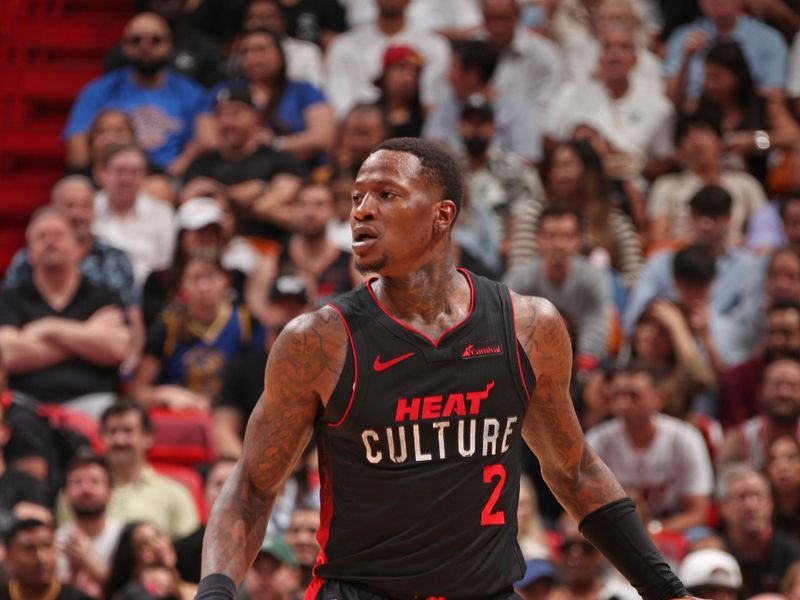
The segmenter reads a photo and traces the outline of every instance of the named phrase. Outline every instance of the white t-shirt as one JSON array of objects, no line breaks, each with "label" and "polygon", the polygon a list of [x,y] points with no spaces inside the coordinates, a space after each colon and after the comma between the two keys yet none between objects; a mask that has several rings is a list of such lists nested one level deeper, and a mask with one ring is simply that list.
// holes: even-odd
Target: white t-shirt
[{"label": "white t-shirt", "polygon": [[674,118],[674,109],[672,104],[661,91],[632,81],[626,94],[620,99],[612,99],[603,83],[595,80],[582,81],[570,81],[562,86],[551,102],[547,121],[548,133],[557,140],[569,137],[576,126],[583,123],[588,124],[595,128],[618,150],[645,158],[664,158],[670,156],[673,150],[672,133]]},{"label": "white t-shirt", "polygon": [[[66,555],[61,549],[68,538],[76,527],[73,521],[58,528],[55,534],[56,546],[58,550],[57,555],[57,575],[59,580],[70,584],[90,595],[102,594],[102,586],[98,585],[86,572],[78,572],[75,578],[70,578],[69,560]],[[93,558],[106,567],[110,566],[113,554],[123,527],[122,523],[112,519],[108,519],[104,528],[97,536],[90,538],[89,543]]]},{"label": "white t-shirt", "polygon": [[585,434],[587,441],[597,454],[608,466],[625,489],[635,492],[646,502],[652,517],[663,518],[680,512],[682,498],[710,495],[713,487],[712,467],[706,446],[699,432],[693,426],[674,418],[659,414],[654,417],[656,431],[654,439],[647,449],[638,449],[632,445],[621,419],[617,418],[594,427]]}]

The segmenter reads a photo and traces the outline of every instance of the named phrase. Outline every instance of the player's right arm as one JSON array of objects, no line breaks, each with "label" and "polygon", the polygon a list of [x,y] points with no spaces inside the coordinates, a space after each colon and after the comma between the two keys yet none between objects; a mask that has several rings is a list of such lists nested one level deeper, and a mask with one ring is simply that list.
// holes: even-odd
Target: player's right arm
[{"label": "player's right arm", "polygon": [[[337,310],[327,307],[300,317],[290,323],[278,337],[269,354],[266,367],[264,390],[248,422],[241,455],[233,472],[226,482],[212,509],[204,536],[202,558],[202,575],[222,574],[239,585],[261,546],[272,507],[278,493],[310,439],[317,410],[324,405],[337,382],[349,347],[344,324]],[[214,593],[203,597],[220,597]]]}]

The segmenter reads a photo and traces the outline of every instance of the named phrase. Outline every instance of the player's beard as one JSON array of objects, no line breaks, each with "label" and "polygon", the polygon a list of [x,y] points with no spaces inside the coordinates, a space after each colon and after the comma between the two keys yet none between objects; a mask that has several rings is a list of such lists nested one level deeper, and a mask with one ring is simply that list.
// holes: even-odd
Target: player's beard
[{"label": "player's beard", "polygon": [[355,268],[360,274],[377,273],[384,267],[385,267],[388,261],[388,256],[385,254],[371,262],[363,262],[357,257],[355,258],[354,263]]}]

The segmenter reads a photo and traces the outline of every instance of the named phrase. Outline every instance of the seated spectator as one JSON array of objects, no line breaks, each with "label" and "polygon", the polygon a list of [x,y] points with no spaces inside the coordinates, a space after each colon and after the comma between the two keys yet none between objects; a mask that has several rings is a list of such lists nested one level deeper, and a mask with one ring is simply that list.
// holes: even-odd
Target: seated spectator
[{"label": "seated spectator", "polygon": [[670,102],[659,90],[638,85],[631,75],[636,61],[634,33],[620,24],[607,29],[601,41],[602,47],[599,60],[597,80],[576,79],[564,85],[552,98],[547,120],[548,134],[557,141],[567,139],[578,124],[590,120],[606,139],[617,154],[625,156],[635,172],[643,172],[648,163],[665,162],[673,152],[671,133],[675,111]]},{"label": "seated spectator", "polygon": [[685,168],[682,172],[662,175],[654,181],[648,200],[649,244],[652,250],[666,243],[678,241],[691,235],[690,214],[690,200],[702,190],[723,189],[731,198],[730,221],[728,243],[739,245],[743,241],[748,220],[767,203],[764,189],[753,176],[745,172],[725,167],[722,161],[723,142],[716,123],[698,114],[680,118],[675,130],[676,145]]},{"label": "seated spectator", "polygon": [[667,300],[657,298],[645,310],[637,321],[630,343],[631,358],[648,364],[659,375],[655,385],[664,402],[661,413],[691,422],[704,434],[710,452],[718,447],[722,440],[722,432],[719,424],[693,410],[695,396],[715,386],[716,378],[702,344],[698,344],[687,317],[678,306]]},{"label": "seated spectator", "polygon": [[[277,149],[290,153],[311,165],[320,164],[332,147],[335,133],[335,117],[322,92],[307,82],[289,80],[287,76],[285,55],[278,35],[268,29],[256,29],[243,32],[239,47],[241,56],[243,79],[224,81],[212,89],[207,109],[213,109],[220,91],[224,89],[237,89],[247,93],[258,113],[260,129],[259,138]],[[207,114],[204,119],[211,118]]]},{"label": "seated spectator", "polygon": [[[174,570],[176,562],[176,553],[171,541],[159,528],[147,521],[138,520],[128,523],[122,530],[112,558],[109,574],[104,589],[103,598],[110,600],[123,600],[130,584],[142,583],[140,573],[145,569],[151,567],[161,567]],[[194,597],[196,585],[186,582],[180,582],[178,586],[181,596]]]},{"label": "seated spectator", "polygon": [[38,210],[31,218],[26,234],[28,258],[32,271],[32,278],[16,287],[4,291],[0,300],[0,349],[10,376],[10,388],[20,401],[51,403],[97,415],[113,401],[119,383],[118,368],[130,350],[130,329],[125,320],[124,308],[118,294],[82,275],[79,269],[81,255],[78,241],[65,213],[59,207],[49,206]]},{"label": "seated spectator", "polygon": [[196,410],[207,411],[218,398],[222,385],[222,374],[228,361],[249,349],[260,340],[258,326],[245,307],[233,305],[227,299],[230,286],[230,279],[215,255],[198,254],[188,256],[179,273],[177,294],[181,301],[172,308],[166,309],[150,329],[143,356],[131,383],[131,393],[146,407],[165,406],[174,410]]},{"label": "seated spectator", "polygon": [[375,102],[379,93],[371,83],[380,75],[382,58],[387,47],[391,45],[410,45],[422,56],[424,67],[421,75],[420,90],[421,101],[424,106],[433,106],[440,97],[441,83],[445,78],[450,58],[450,50],[445,39],[437,34],[413,27],[406,18],[406,8],[409,2],[392,0],[376,0],[378,15],[374,21],[354,28],[337,36],[331,43],[326,52],[326,76],[325,91],[338,117],[343,118],[355,104]]},{"label": "seated spectator", "polygon": [[6,555],[4,561],[12,574],[7,586],[0,587],[0,598],[25,600],[44,598],[55,600],[90,600],[90,597],[58,579],[56,572],[56,545],[52,525],[33,519],[23,519],[15,522],[5,534]]},{"label": "seated spectator", "polygon": [[422,107],[419,88],[421,71],[423,64],[421,55],[409,45],[389,46],[384,53],[382,72],[375,82],[380,91],[380,95],[376,101],[383,111],[386,120],[390,126],[389,137],[419,137],[423,127],[428,107]]},{"label": "seated spectator", "polygon": [[607,561],[599,551],[581,535],[576,522],[565,513],[558,519],[558,529],[563,539],[561,546],[561,577],[558,584],[549,595],[550,600],[578,600],[582,598],[591,597],[597,600],[635,600],[639,597],[634,588],[608,569]]},{"label": "seated spectator", "polygon": [[[760,305],[762,294],[764,271],[763,261],[750,251],[734,246],[729,242],[732,217],[733,198],[719,187],[706,188],[692,196],[689,203],[690,213],[688,242],[708,245],[712,254],[716,258],[715,275],[711,291],[710,303],[715,312],[724,315],[745,315]],[[674,251],[670,250],[657,253],[650,257],[628,300],[622,323],[624,332],[629,335],[638,317],[650,301],[657,297],[676,300],[676,290],[672,268]]]},{"label": "seated spectator", "polygon": [[320,525],[320,511],[318,507],[314,507],[307,504],[301,503],[293,510],[289,524],[284,536],[285,541],[294,553],[301,571],[301,587],[306,588],[310,585],[313,578],[313,568],[320,553],[320,546],[317,540],[317,536]]},{"label": "seated spectator", "polygon": [[[249,31],[260,29],[267,29],[276,33],[280,38],[286,61],[286,73],[289,80],[296,81],[305,81],[318,88],[322,88],[323,78],[322,53],[320,47],[316,44],[307,40],[302,40],[288,35],[286,20],[279,0],[250,0],[247,5],[242,23],[242,31]],[[239,50],[235,44],[233,49],[230,53],[232,61],[236,63],[234,67],[228,70],[234,72],[240,68]]]},{"label": "seated spectator", "polygon": [[774,29],[743,13],[744,1],[716,2],[704,0],[699,3],[703,16],[693,22],[680,26],[671,33],[667,42],[665,65],[668,95],[678,107],[685,98],[696,98],[700,93],[704,78],[703,57],[710,43],[717,39],[731,39],[741,44],[755,82],[760,89],[783,89],[786,80],[787,46],[781,35]]},{"label": "seated spectator", "polygon": [[800,430],[800,362],[793,359],[781,358],[771,363],[765,369],[761,392],[761,405],[763,413],[750,418],[735,429],[728,431],[718,457],[720,465],[735,462],[743,462],[761,470],[766,462],[768,449],[774,440],[785,435],[797,437]]},{"label": "seated spectator", "polygon": [[526,561],[526,569],[524,577],[520,580],[514,583],[514,591],[524,600],[547,600],[550,596],[556,581],[556,573],[555,569],[549,561],[541,559],[530,559]]},{"label": "seated spectator", "polygon": [[5,418],[7,407],[0,401],[0,522],[4,522],[10,517],[13,507],[21,502],[25,502],[47,506],[51,504],[51,495],[49,489],[40,478],[34,477],[24,471],[14,468],[13,464],[9,464],[3,452],[11,436],[10,427]]},{"label": "seated spectator", "polygon": [[793,360],[800,360],[800,305],[795,301],[783,301],[774,303],[766,309],[765,338],[761,346],[750,359],[723,372],[720,379],[719,388],[720,397],[719,414],[722,425],[727,429],[739,425],[746,420],[761,413],[762,408],[761,391],[764,373],[766,366],[777,359],[786,358]]},{"label": "seated spectator", "polygon": [[754,214],[748,226],[747,246],[758,252],[769,251],[775,249],[789,248],[796,252],[800,251],[800,190],[790,190],[784,196],[780,196],[765,205]]},{"label": "seated spectator", "polygon": [[[250,262],[255,263],[255,256],[250,246],[243,242],[244,248],[237,248],[227,230],[231,225],[223,207],[230,208],[224,197],[218,200],[209,197],[200,196],[189,199],[181,204],[175,214],[176,234],[175,257],[171,265],[165,269],[151,273],[144,284],[144,315],[145,323],[148,328],[156,321],[160,313],[176,300],[175,295],[177,291],[179,270],[185,263],[188,257],[194,254],[210,254],[219,255],[221,263],[226,269],[231,279],[232,301],[239,303],[243,301],[246,273],[242,271]],[[247,255],[244,261],[240,261],[233,253],[242,254],[243,250]]]},{"label": "seated spectator", "polygon": [[800,441],[794,436],[783,436],[773,439],[767,450],[767,456],[764,469],[771,487],[775,515],[774,519],[776,528],[780,529],[797,537],[800,532]]},{"label": "seated spectator", "polygon": [[[104,286],[110,290],[117,292],[126,308],[126,312],[131,328],[132,339],[131,354],[138,354],[144,340],[140,295],[134,283],[134,273],[130,261],[124,252],[98,239],[91,231],[94,220],[94,190],[89,180],[79,175],[66,177],[55,184],[51,192],[51,204],[63,209],[72,226],[79,245],[80,261],[79,267],[81,274],[95,284]],[[28,261],[28,251],[23,248],[14,256],[3,278],[3,287],[8,288],[31,282],[33,276],[31,267]]]},{"label": "seated spectator", "polygon": [[[201,561],[203,537],[205,532],[205,524],[201,524],[198,528],[189,534],[173,542],[177,559],[175,566],[184,582],[199,583],[201,576]],[[209,468],[204,487],[204,500],[206,508],[210,511],[224,484],[233,471],[236,464],[235,458],[220,458]]]},{"label": "seated spectator", "polygon": [[542,116],[522,102],[504,93],[504,90],[496,88],[490,83],[497,64],[497,58],[488,43],[478,40],[454,41],[452,52],[452,59],[448,76],[449,87],[440,99],[433,105],[423,128],[423,137],[442,142],[454,150],[463,151],[463,143],[458,134],[458,123],[465,103],[472,94],[480,94],[489,99],[493,104],[497,129],[492,139],[496,146],[511,151],[532,162],[539,162],[542,157]]},{"label": "seated spectator", "polygon": [[146,156],[141,148],[132,144],[109,147],[104,158],[103,171],[104,186],[95,199],[95,219],[92,225],[92,231],[97,238],[125,252],[133,267],[135,284],[140,290],[149,273],[166,267],[172,260],[174,241],[173,210],[170,205],[149,195],[143,188],[146,171]]},{"label": "seated spectator", "polygon": [[692,595],[713,600],[737,600],[742,583],[741,571],[735,558],[726,552],[715,549],[709,548],[691,552],[683,559],[678,570],[678,576]]},{"label": "seated spectator", "polygon": [[186,181],[202,176],[218,181],[225,186],[225,194],[233,204],[242,234],[257,239],[259,249],[267,253],[277,251],[277,244],[294,224],[291,202],[300,186],[304,168],[291,154],[263,144],[259,134],[259,113],[248,92],[238,88],[225,88],[218,91],[215,100],[215,116],[221,128],[218,149],[199,155],[186,169]]},{"label": "seated spectator", "polygon": [[504,278],[506,285],[519,294],[541,296],[551,301],[574,325],[577,332],[575,349],[577,369],[581,371],[591,370],[606,356],[610,320],[613,308],[608,281],[604,273],[580,254],[582,218],[576,211],[557,204],[551,204],[544,208],[539,218],[536,240],[537,255],[528,262],[510,271]]},{"label": "seated spectator", "polygon": [[[508,256],[518,254],[517,250],[510,247],[512,238],[518,240],[523,239],[523,232],[529,232],[533,237],[535,219],[544,202],[544,190],[537,171],[525,163],[523,159],[512,152],[492,145],[491,140],[496,131],[495,115],[491,102],[481,94],[473,94],[467,100],[459,118],[458,133],[464,147],[462,164],[465,170],[465,183],[468,191],[469,205],[466,210],[477,207],[490,212],[491,219],[488,224],[495,230],[493,238],[501,241],[490,252],[499,254],[504,263]],[[482,254],[485,262],[491,262]]]},{"label": "seated spectator", "polygon": [[781,149],[791,150],[800,138],[800,129],[788,110],[783,93],[776,92],[766,95],[759,94],[752,79],[748,63],[739,44],[734,41],[718,42],[709,48],[704,59],[705,75],[701,94],[697,102],[697,113],[717,116],[723,136],[725,151],[724,161],[728,167],[748,172],[763,184],[767,184],[768,162],[776,163],[779,156],[773,151]]},{"label": "seated spectator", "polygon": [[108,516],[125,524],[145,518],[171,538],[176,538],[194,531],[198,524],[197,510],[190,494],[183,485],[157,473],[147,461],[146,454],[153,442],[153,427],[147,411],[133,400],[121,400],[107,409],[100,418],[100,432],[106,451],[105,457],[112,476],[112,498],[108,508]]},{"label": "seated spectator", "polygon": [[67,164],[71,167],[86,167],[90,161],[87,133],[97,114],[105,108],[119,108],[130,114],[135,124],[137,140],[147,152],[147,156],[158,166],[176,175],[182,172],[194,151],[189,142],[193,138],[194,120],[201,112],[205,98],[204,90],[200,85],[167,67],[172,48],[168,24],[160,17],[152,13],[143,13],[134,17],[128,24],[123,35],[122,52],[132,66],[117,69],[87,84],[74,103],[62,135],[67,146]]},{"label": "seated spectator", "polygon": [[689,424],[660,413],[664,401],[657,390],[653,374],[646,365],[631,363],[626,368],[616,371],[611,386],[611,409],[614,419],[594,427],[586,433],[587,441],[601,459],[606,463],[625,489],[632,491],[644,502],[651,520],[648,526],[653,534],[663,530],[680,532],[705,523],[713,485],[712,468],[704,442],[698,431]]},{"label": "seated spectator", "polygon": [[295,232],[283,246],[279,255],[266,258],[258,266],[248,282],[247,289],[248,306],[262,323],[270,323],[269,291],[277,279],[284,275],[296,276],[302,279],[308,279],[316,290],[317,305],[322,306],[338,295],[348,292],[364,279],[354,270],[351,252],[344,252],[327,240],[327,224],[334,216],[334,200],[331,189],[324,184],[308,183],[301,188],[295,201]]},{"label": "seated spectator", "polygon": [[735,463],[730,465],[720,473],[717,486],[717,496],[724,540],[730,553],[735,557],[741,569],[743,580],[739,597],[748,598],[759,593],[777,591],[781,577],[789,566],[800,558],[800,543],[792,536],[772,527],[773,507],[767,479],[760,471],[749,465]]},{"label": "seated spectator", "polygon": [[270,309],[266,316],[264,324],[267,329],[264,348],[233,358],[227,365],[223,376],[222,389],[219,400],[213,407],[213,416],[215,443],[220,456],[238,458],[241,453],[244,430],[252,412],[263,390],[263,373],[269,351],[283,328],[294,318],[310,310],[313,305],[313,297],[303,279],[291,276],[282,276],[276,280],[270,291],[269,300]]},{"label": "seated spectator", "polygon": [[112,556],[123,525],[107,516],[107,508],[111,498],[111,476],[105,461],[100,457],[87,456],[74,458],[67,467],[64,494],[65,503],[75,516],[75,521],[61,526],[56,532],[55,538],[58,551],[57,566],[59,579],[93,598],[101,598],[103,587],[107,578]]},{"label": "seated spectator", "polygon": [[[168,23],[172,48],[168,63],[171,68],[207,87],[213,86],[219,79],[222,73],[220,68],[224,60],[222,49],[215,40],[194,26],[190,19],[185,18],[191,12],[193,3],[189,0],[147,0],[138,3],[142,9],[149,11],[161,17]],[[117,44],[109,52],[105,58],[103,67],[106,72],[131,65],[130,57],[125,54],[122,44]]]},{"label": "seated spectator", "polygon": [[289,546],[280,537],[266,536],[254,562],[247,572],[242,586],[246,591],[248,598],[252,600],[279,600],[293,597],[299,593],[301,573],[295,555]]},{"label": "seated spectator", "polygon": [[332,164],[335,172],[349,174],[353,179],[373,148],[390,137],[390,126],[381,107],[375,104],[355,104],[343,119],[340,126],[337,143],[332,155]]},{"label": "seated spectator", "polygon": [[[625,303],[621,298],[637,279],[643,263],[642,250],[637,234],[629,218],[620,210],[613,206],[608,182],[598,155],[589,143],[581,141],[570,141],[558,145],[548,154],[543,169],[543,177],[548,199],[552,202],[560,202],[579,211],[583,216],[582,254],[587,255],[592,264],[612,271],[615,285],[612,291],[619,307]],[[512,268],[534,255],[533,240],[516,240],[512,238],[511,246],[516,249],[509,262]]]}]

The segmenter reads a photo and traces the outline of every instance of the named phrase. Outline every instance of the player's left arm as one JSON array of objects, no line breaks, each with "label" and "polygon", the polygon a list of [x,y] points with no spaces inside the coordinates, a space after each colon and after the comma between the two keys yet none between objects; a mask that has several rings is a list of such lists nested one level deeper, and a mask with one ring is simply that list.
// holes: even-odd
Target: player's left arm
[{"label": "player's left arm", "polygon": [[539,459],[543,477],[563,507],[578,521],[581,533],[606,556],[615,567],[630,580],[644,600],[665,600],[688,596],[687,590],[671,570],[649,538],[633,504],[609,469],[586,443],[569,395],[572,360],[571,342],[561,316],[552,304],[545,299],[512,295],[518,339],[527,354],[536,376],[536,385],[531,395],[522,430],[523,438]]}]

